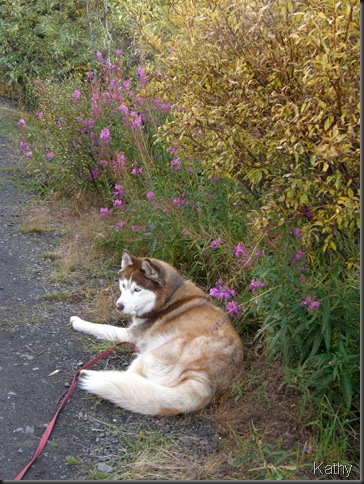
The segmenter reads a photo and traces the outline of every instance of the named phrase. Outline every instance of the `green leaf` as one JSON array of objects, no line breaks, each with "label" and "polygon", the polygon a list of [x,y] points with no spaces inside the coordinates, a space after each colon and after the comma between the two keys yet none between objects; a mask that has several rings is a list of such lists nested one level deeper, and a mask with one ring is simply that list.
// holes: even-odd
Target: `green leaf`
[{"label": "green leaf", "polygon": [[351,381],[348,375],[344,373],[345,374],[340,375],[340,390],[348,406],[350,404],[352,397],[352,386]]},{"label": "green leaf", "polygon": [[326,350],[329,351],[331,346],[331,338],[330,305],[330,301],[327,297],[324,302],[322,312],[322,333],[324,337],[325,342]]},{"label": "green leaf", "polygon": [[322,335],[318,333],[315,338],[313,342],[311,352],[309,356],[309,358],[315,356],[319,348],[322,341]]}]

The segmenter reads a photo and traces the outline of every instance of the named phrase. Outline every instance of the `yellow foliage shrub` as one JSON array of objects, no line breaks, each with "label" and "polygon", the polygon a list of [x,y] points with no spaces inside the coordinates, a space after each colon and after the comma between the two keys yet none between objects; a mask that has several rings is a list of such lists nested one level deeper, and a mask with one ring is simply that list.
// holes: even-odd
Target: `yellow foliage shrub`
[{"label": "yellow foliage shrub", "polygon": [[236,179],[243,185],[255,202],[257,209],[256,223],[260,228],[272,221],[282,224],[299,216],[306,239],[322,241],[324,249],[336,250],[335,231],[358,232],[359,222],[359,3],[353,0],[338,2],[330,0],[271,0],[236,0],[139,2],[134,0],[132,10],[146,42],[156,51],[160,70],[154,69],[153,88],[173,104],[172,117],[160,132],[161,137],[182,147],[187,156],[200,157],[208,171]]}]

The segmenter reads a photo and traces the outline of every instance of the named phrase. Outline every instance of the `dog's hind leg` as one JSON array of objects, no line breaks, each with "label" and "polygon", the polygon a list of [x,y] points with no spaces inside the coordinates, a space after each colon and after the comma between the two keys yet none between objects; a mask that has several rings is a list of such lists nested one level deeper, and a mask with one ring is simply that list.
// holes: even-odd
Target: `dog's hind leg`
[{"label": "dog's hind leg", "polygon": [[136,373],[128,371],[123,372],[117,371],[97,371],[83,370],[80,375],[79,386],[83,389],[130,411],[152,416],[173,415],[192,412],[206,406],[212,398],[212,390],[210,386],[207,382],[189,379],[173,387],[169,387],[157,384]]},{"label": "dog's hind leg", "polygon": [[70,322],[73,329],[93,336],[99,339],[108,341],[121,342],[134,342],[132,336],[127,328],[122,328],[110,325],[104,324],[100,324],[88,322],[76,316],[70,317]]}]

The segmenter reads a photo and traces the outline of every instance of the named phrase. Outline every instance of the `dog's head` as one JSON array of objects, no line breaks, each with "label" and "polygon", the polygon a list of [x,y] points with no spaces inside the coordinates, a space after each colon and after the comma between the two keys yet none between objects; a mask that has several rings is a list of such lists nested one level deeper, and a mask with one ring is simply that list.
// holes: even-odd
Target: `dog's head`
[{"label": "dog's head", "polygon": [[167,289],[176,285],[176,281],[183,280],[176,270],[168,264],[157,259],[133,257],[126,249],[122,253],[121,269],[118,274],[119,278],[120,296],[116,303],[117,309],[127,315],[143,316],[143,315],[162,306],[168,298],[170,291]]}]

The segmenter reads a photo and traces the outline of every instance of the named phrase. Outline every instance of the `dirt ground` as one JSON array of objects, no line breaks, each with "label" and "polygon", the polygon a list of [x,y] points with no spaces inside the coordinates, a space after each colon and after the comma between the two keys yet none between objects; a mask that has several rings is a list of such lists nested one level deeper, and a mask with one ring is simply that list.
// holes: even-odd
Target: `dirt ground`
[{"label": "dirt ground", "polygon": [[[14,478],[33,455],[46,425],[51,419],[74,371],[90,357],[77,338],[70,338],[66,324],[68,318],[77,308],[65,302],[48,304],[44,298],[47,292],[57,290],[57,284],[50,284],[45,280],[50,271],[49,262],[41,255],[57,243],[57,234],[38,235],[22,234],[18,229],[24,204],[27,200],[18,179],[13,171],[19,161],[13,158],[10,143],[0,138],[0,163],[1,173],[0,200],[1,232],[0,273],[0,318],[1,344],[0,361],[1,391],[0,420],[2,441],[0,451],[0,477],[5,480]],[[75,477],[75,468],[65,465],[66,455],[78,455],[88,439],[87,434],[92,432],[87,413],[93,402],[87,400],[83,402],[76,390],[75,394],[64,411],[43,454],[27,473],[24,479],[69,479]]]}]

